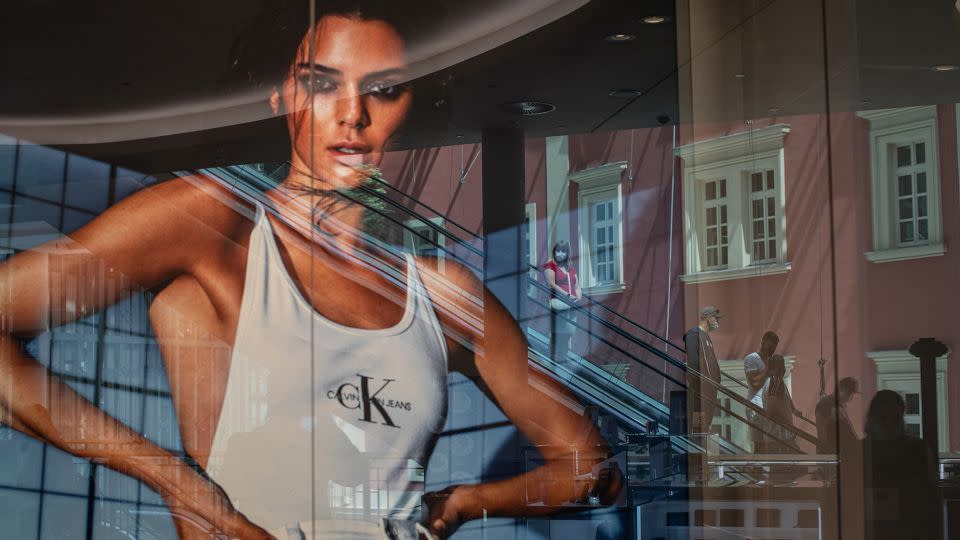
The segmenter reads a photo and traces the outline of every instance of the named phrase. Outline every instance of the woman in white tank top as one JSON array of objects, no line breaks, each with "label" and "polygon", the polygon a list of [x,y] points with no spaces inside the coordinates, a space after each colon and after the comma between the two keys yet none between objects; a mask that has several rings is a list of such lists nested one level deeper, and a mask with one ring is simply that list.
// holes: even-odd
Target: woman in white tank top
[{"label": "woman in white tank top", "polygon": [[[260,75],[277,67],[266,53],[245,42],[234,65],[244,78],[272,89],[269,101],[275,114],[285,115],[292,141],[291,174],[259,204],[245,205],[228,190],[203,177],[163,183],[126,199],[63,243],[15,256],[0,267],[6,294],[0,301],[0,381],[0,400],[8,423],[27,434],[140,479],[165,497],[182,538],[207,538],[214,529],[232,538],[415,537],[418,529],[446,537],[463,522],[483,516],[538,515],[592,491],[608,502],[619,492],[619,474],[607,482],[573,472],[595,466],[599,436],[564,388],[529,371],[524,336],[508,313],[469,271],[447,260],[443,276],[411,256],[393,269],[399,281],[362,265],[356,255],[366,249],[358,234],[364,213],[334,195],[363,183],[407,113],[412,99],[401,24],[388,15],[352,7],[328,10],[304,37],[306,12],[277,10],[258,19],[264,25],[247,33],[295,58],[273,79]],[[15,338],[44,330],[51,322],[82,318],[123,296],[110,280],[119,276],[144,288],[161,288],[150,315],[167,369],[187,458],[172,455],[102,413],[23,353]],[[477,380],[530,441],[541,446],[547,465],[516,477],[485,484],[452,486],[439,493],[423,494],[423,471],[445,419],[448,369],[460,370]],[[65,275],[81,276],[79,289],[51,288],[48,284]],[[50,399],[73,414],[51,414]]]}]

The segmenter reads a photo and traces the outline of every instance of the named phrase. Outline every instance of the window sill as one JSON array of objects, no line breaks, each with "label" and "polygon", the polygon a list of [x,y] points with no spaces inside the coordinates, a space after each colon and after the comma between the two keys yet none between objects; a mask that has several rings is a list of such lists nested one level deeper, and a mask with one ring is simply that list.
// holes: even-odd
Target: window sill
[{"label": "window sill", "polygon": [[692,274],[681,275],[681,281],[687,283],[703,283],[757,277],[787,273],[791,268],[791,263],[774,263],[772,264],[759,265],[740,268],[701,272]]},{"label": "window sill", "polygon": [[868,260],[875,263],[881,263],[915,259],[941,256],[946,253],[946,246],[942,243],[935,243],[926,245],[897,248],[867,252],[865,255]]},{"label": "window sill", "polygon": [[601,294],[622,293],[626,288],[626,284],[621,282],[622,283],[616,283],[583,287],[581,292],[584,294]]}]

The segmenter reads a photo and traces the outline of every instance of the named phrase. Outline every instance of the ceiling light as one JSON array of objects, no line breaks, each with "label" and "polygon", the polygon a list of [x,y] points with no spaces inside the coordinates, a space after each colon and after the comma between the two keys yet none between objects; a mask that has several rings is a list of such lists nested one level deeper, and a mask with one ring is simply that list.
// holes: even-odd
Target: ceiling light
[{"label": "ceiling light", "polygon": [[501,107],[508,112],[525,116],[530,116],[546,114],[554,111],[557,108],[552,104],[544,102],[534,101],[520,101],[516,102],[502,103]]},{"label": "ceiling light", "polygon": [[661,24],[667,21],[669,19],[665,16],[657,15],[647,16],[642,18],[641,21],[646,24]]},{"label": "ceiling light", "polygon": [[611,42],[626,42],[631,41],[635,39],[635,35],[631,34],[621,33],[617,33],[609,35],[604,39]]},{"label": "ceiling light", "polygon": [[939,65],[932,66],[931,70],[938,72],[946,72],[955,71],[960,69],[957,65],[949,64],[941,64]]},{"label": "ceiling light", "polygon": [[609,96],[615,98],[628,99],[638,97],[642,95],[642,91],[634,89],[617,89],[609,92]]},{"label": "ceiling light", "polygon": [[736,78],[741,79],[745,78],[745,74],[743,73],[735,73],[734,76]]}]

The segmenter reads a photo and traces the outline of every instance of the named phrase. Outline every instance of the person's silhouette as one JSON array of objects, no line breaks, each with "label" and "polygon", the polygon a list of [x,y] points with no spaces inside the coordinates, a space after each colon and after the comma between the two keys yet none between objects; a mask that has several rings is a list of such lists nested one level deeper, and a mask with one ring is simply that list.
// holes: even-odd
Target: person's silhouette
[{"label": "person's silhouette", "polygon": [[931,539],[937,537],[938,499],[935,479],[931,475],[929,450],[923,441],[906,434],[904,417],[905,407],[901,395],[891,390],[879,390],[871,401],[867,415],[864,445],[864,472],[866,537],[879,540],[899,538]]}]

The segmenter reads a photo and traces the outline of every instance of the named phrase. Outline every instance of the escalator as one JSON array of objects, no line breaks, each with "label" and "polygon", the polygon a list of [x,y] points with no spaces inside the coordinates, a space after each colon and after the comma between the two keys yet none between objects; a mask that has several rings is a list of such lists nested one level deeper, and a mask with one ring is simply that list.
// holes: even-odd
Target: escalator
[{"label": "escalator", "polygon": [[[687,367],[683,348],[599,302],[589,300],[579,305],[571,305],[569,313],[576,313],[576,326],[591,343],[589,359],[569,351],[566,364],[551,359],[549,322],[551,316],[548,287],[538,279],[539,272],[533,269],[526,277],[528,294],[519,319],[528,341],[528,357],[532,367],[562,381],[582,400],[599,410],[607,425],[603,431],[612,444],[631,445],[638,441],[667,440],[674,455],[699,454],[742,455],[751,451],[720,433],[690,435],[677,427],[677,418],[671,418],[670,395],[687,390],[687,376],[700,377],[705,388],[716,387],[718,397],[714,403],[727,426],[733,424],[741,430],[756,430],[778,441],[793,454],[806,453],[816,445],[812,422],[801,417],[801,426],[779,424],[735,390],[743,382],[728,376],[718,385]],[[384,183],[369,192],[384,203],[372,209],[381,214],[425,252],[457,262],[480,276],[483,268],[483,239],[425,204]],[[263,192],[275,186],[287,174],[282,164],[270,167],[259,164],[221,167],[199,171],[229,187],[234,193],[251,201],[261,199]],[[403,251],[402,244],[381,243],[381,248],[398,254]],[[751,475],[739,469],[733,476],[749,482]],[[649,472],[630,476],[650,476]],[[385,270],[393,267],[384,263]]]}]

